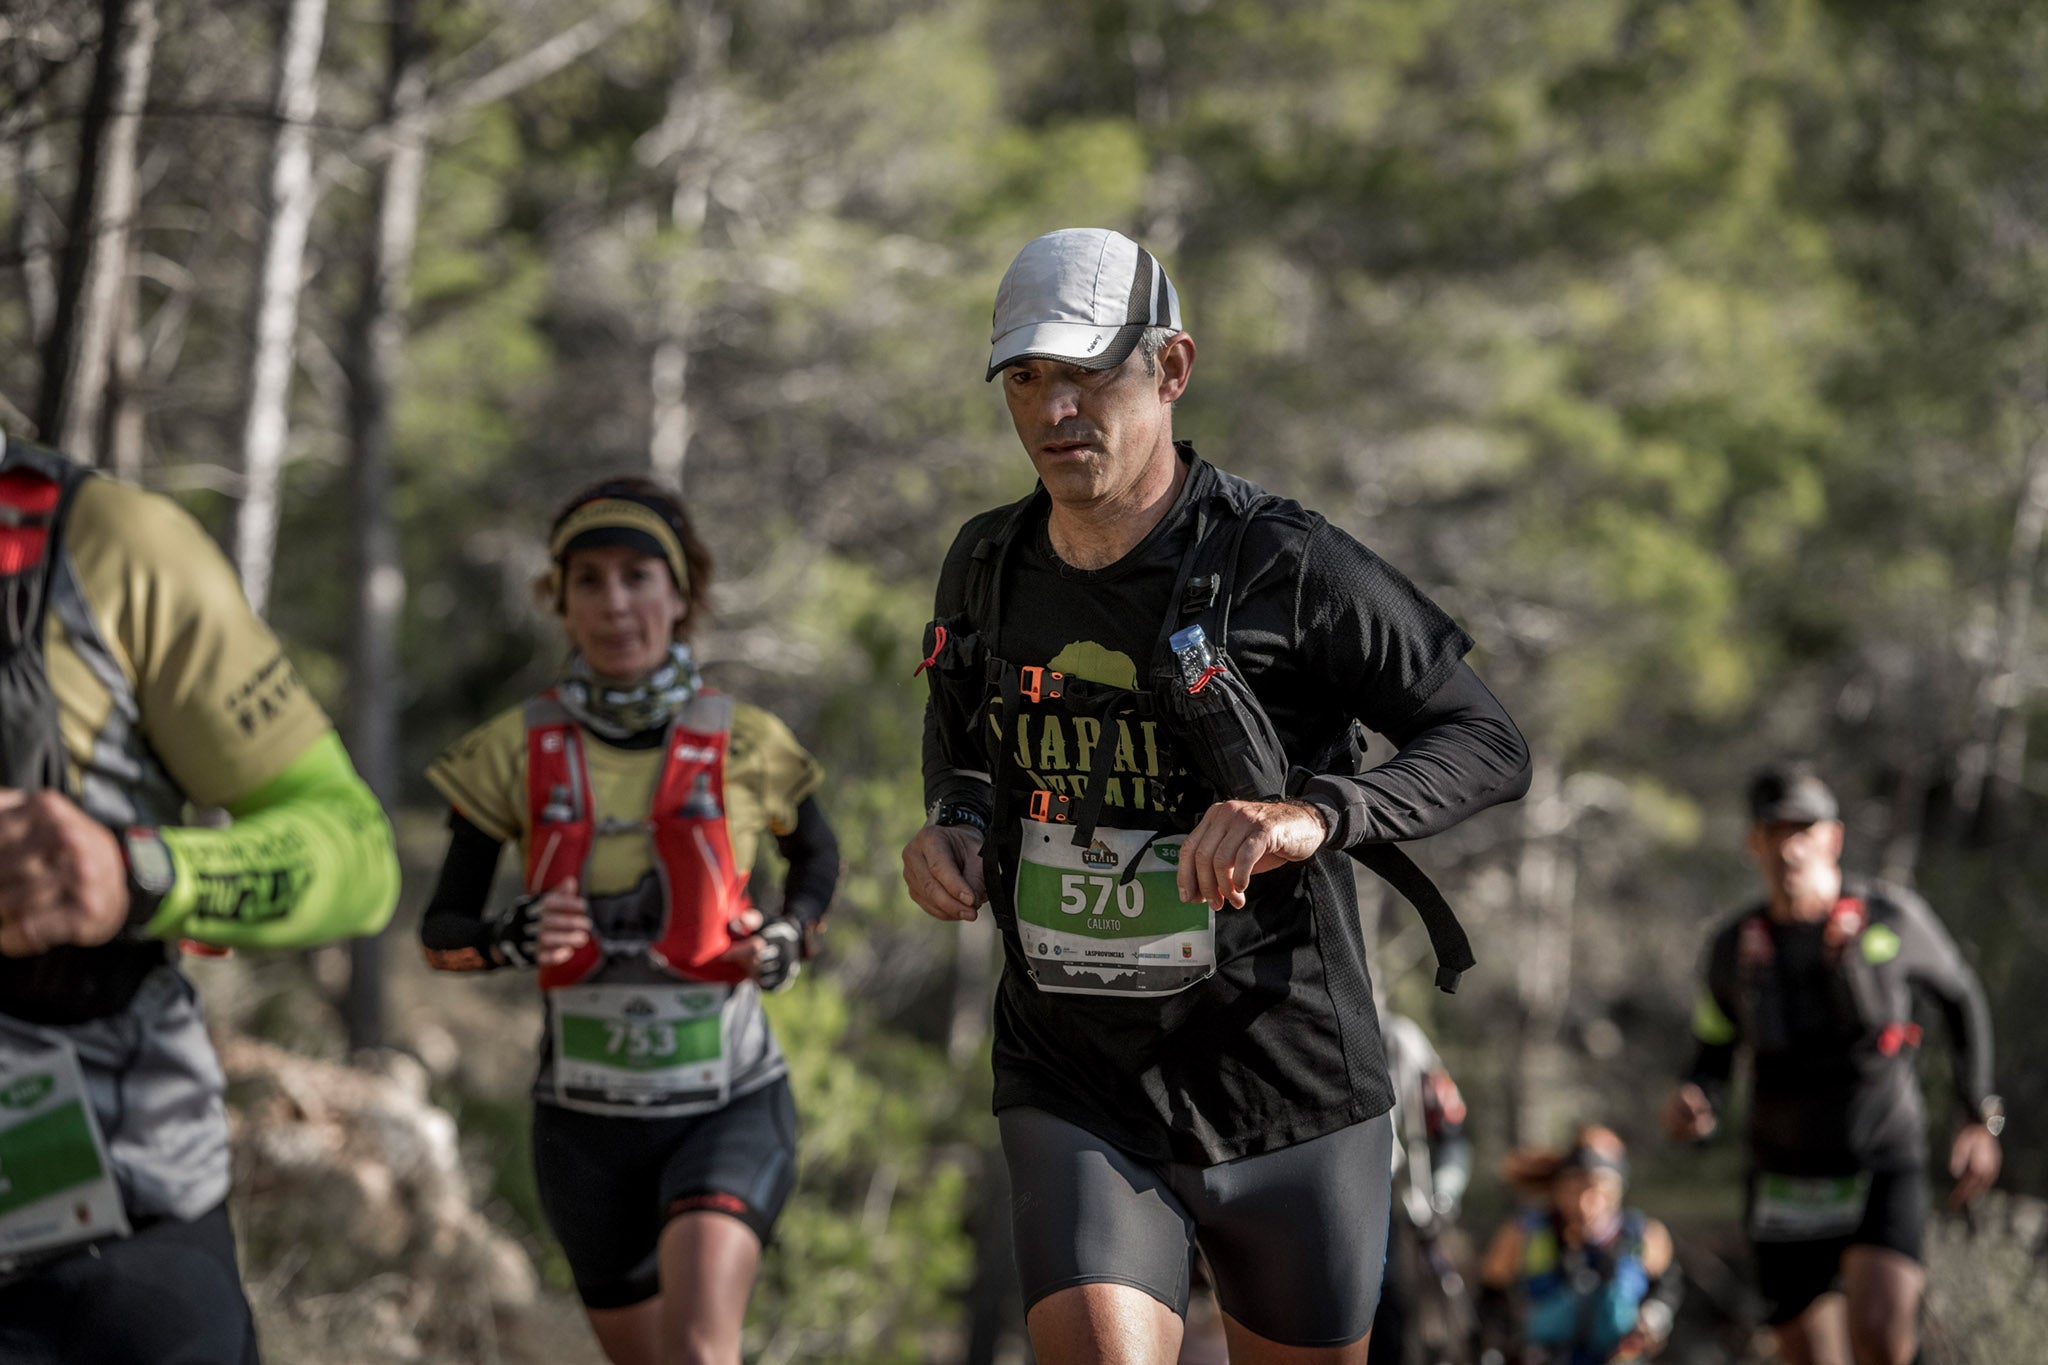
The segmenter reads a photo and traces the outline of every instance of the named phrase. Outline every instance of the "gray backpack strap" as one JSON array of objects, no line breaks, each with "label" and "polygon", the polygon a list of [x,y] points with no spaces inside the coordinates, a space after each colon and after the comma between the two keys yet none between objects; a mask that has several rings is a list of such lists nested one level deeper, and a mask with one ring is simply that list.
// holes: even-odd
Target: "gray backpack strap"
[{"label": "gray backpack strap", "polygon": [[55,484],[56,498],[48,510],[29,511],[0,502],[0,527],[10,532],[40,529],[45,537],[39,556],[0,578],[0,782],[21,790],[64,789],[68,767],[59,730],[57,705],[47,677],[43,648],[55,566],[62,562],[64,524],[74,494],[91,473],[51,450],[7,439],[0,449],[0,474],[30,473]]}]

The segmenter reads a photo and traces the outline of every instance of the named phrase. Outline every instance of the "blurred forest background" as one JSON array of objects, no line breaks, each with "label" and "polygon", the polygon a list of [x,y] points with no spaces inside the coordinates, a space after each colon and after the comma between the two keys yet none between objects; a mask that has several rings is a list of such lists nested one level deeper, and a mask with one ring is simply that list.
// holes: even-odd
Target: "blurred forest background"
[{"label": "blurred forest background", "polygon": [[[1054,226],[1114,225],[1150,244],[1176,280],[1201,357],[1176,427],[1215,461],[1321,509],[1409,573],[1479,639],[1474,661],[1532,740],[1532,794],[1418,850],[1466,917],[1482,964],[1455,999],[1433,995],[1414,918],[1364,887],[1380,989],[1432,1029],[1469,1097],[1482,1159],[1604,1119],[1636,1143],[1639,1201],[1677,1226],[1709,1325],[1688,1360],[1742,1350],[1734,1147],[1664,1148],[1653,1115],[1684,1055],[1693,966],[1710,925],[1750,895],[1739,788],[1757,762],[1788,752],[1817,757],[1847,802],[1853,865],[1917,884],[1960,938],[1991,992],[2011,1121],[2006,1188],[2048,1187],[2048,1017],[2025,1003],[2048,969],[2047,850],[2029,837],[2048,802],[2042,562],[2048,515],[2048,7],[2022,0],[1415,0],[95,0],[0,2],[0,423],[178,496],[214,529],[400,824],[409,889],[387,940],[298,957],[197,964],[236,1075],[246,1267],[278,1360],[595,1359],[538,1216],[522,1144],[536,1006],[528,981],[426,980],[411,933],[444,837],[423,764],[460,732],[554,677],[564,645],[529,595],[555,503],[595,474],[647,468],[681,484],[721,562],[708,675],[787,719],[833,774],[823,797],[849,860],[825,960],[773,1004],[803,1110],[805,1173],[753,1307],[749,1353],[762,1361],[1021,1361],[987,1095],[991,930],[930,923],[900,893],[897,850],[919,822],[917,645],[941,554],[965,514],[1021,494],[1031,473],[982,374],[994,284],[1021,242]],[[2040,1233],[2007,1206],[1937,1238],[1932,1359],[2044,1360]],[[348,1108],[358,1082],[415,1126],[412,1148]],[[1507,1197],[1482,1174],[1469,1222],[1480,1233]],[[1954,1117],[1932,1085],[1936,1141]]]}]

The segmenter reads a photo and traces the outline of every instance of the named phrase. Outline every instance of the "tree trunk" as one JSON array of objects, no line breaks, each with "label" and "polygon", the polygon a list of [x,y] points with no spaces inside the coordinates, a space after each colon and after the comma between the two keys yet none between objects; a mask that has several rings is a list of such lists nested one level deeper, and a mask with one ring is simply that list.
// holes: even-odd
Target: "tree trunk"
[{"label": "tree trunk", "polygon": [[[348,742],[360,773],[388,810],[397,788],[398,635],[406,587],[391,505],[393,392],[405,341],[410,267],[417,235],[426,152],[417,112],[426,94],[426,62],[416,30],[417,0],[390,0],[391,73],[385,112],[395,140],[379,171],[375,229],[351,349],[351,471],[349,496],[353,542],[349,675]],[[383,1045],[384,988],[380,937],[352,941],[350,982],[343,1010],[352,1052]]]},{"label": "tree trunk", "polygon": [[104,449],[109,465],[118,478],[137,483],[141,477],[144,461],[145,430],[146,348],[141,332],[140,277],[131,254],[121,274],[120,302],[111,354],[111,381],[108,392]]},{"label": "tree trunk", "polygon": [[289,402],[306,244],[316,198],[308,134],[317,108],[319,59],[324,35],[326,0],[289,0],[279,38],[271,109],[275,124],[267,181],[266,226],[261,271],[252,312],[250,366],[241,435],[244,489],[237,517],[235,544],[237,567],[250,603],[260,615],[265,613],[272,578],[279,513],[279,485],[289,430]]},{"label": "tree trunk", "polygon": [[688,373],[694,318],[685,253],[700,251],[708,214],[711,169],[708,131],[714,116],[716,81],[726,62],[732,26],[730,16],[713,0],[676,0],[676,38],[678,49],[659,140],[668,165],[661,222],[673,243],[654,283],[655,332],[649,363],[650,424],[649,457],[654,477],[680,488],[693,425],[688,400]]},{"label": "tree trunk", "polygon": [[1563,1068],[1557,1042],[1570,994],[1573,967],[1571,935],[1577,869],[1570,844],[1573,811],[1566,797],[1556,761],[1539,753],[1534,759],[1530,791],[1522,803],[1523,843],[1516,871],[1516,899],[1521,919],[1521,948],[1516,961],[1516,993],[1522,1021],[1512,1040],[1513,1140],[1518,1146],[1548,1140],[1561,1115],[1556,1111]]},{"label": "tree trunk", "polygon": [[[21,263],[26,308],[32,342],[39,351],[47,345],[55,318],[57,285],[50,214],[37,178],[48,155],[48,143],[39,123],[31,119],[29,126],[1,141],[12,158],[10,168],[14,182],[16,213],[13,229],[14,244]],[[17,90],[27,90],[36,78],[36,61],[23,44],[13,61],[11,73]]]},{"label": "tree trunk", "polygon": [[955,961],[954,992],[947,1039],[948,1058],[957,1068],[972,1062],[986,1039],[991,1006],[990,988],[1000,950],[992,917],[985,916],[960,925],[955,935]]},{"label": "tree trunk", "polygon": [[1958,815],[1968,833],[1981,840],[1989,837],[2001,791],[2008,793],[2020,784],[2025,754],[2025,660],[2034,589],[2044,534],[2048,529],[2048,437],[2038,437],[2029,448],[2014,515],[2014,522],[1999,602],[1996,657],[1981,686],[1971,738],[1959,757],[1955,796]]},{"label": "tree trunk", "polygon": [[97,440],[129,252],[128,237],[136,206],[136,148],[158,26],[154,0],[102,0],[101,40],[90,94],[82,122],[78,180],[67,225],[67,240],[53,320],[46,348],[37,423],[42,438],[88,463],[98,458]]},{"label": "tree trunk", "polygon": [[[1131,0],[1125,15],[1125,44],[1134,84],[1133,119],[1150,152],[1157,153],[1172,131],[1171,69],[1164,37],[1175,20],[1157,0]],[[1191,169],[1183,157],[1167,154],[1158,156],[1147,175],[1142,212],[1141,241],[1156,255],[1169,258],[1178,250],[1185,234],[1185,209]]]}]

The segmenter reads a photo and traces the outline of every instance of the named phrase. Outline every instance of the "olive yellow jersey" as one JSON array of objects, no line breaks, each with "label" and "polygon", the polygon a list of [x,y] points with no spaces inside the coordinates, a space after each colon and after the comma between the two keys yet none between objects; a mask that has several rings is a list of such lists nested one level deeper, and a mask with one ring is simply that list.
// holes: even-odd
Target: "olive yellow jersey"
[{"label": "olive yellow jersey", "polygon": [[[774,1083],[788,1071],[752,980],[728,986],[678,982],[644,960],[609,956],[591,984],[544,991],[546,1022],[532,1095],[542,1103],[604,1115],[653,1118],[709,1111]],[[551,884],[576,873],[595,922],[605,925],[622,906],[642,909],[661,884],[647,821],[669,746],[626,749],[584,730],[582,745],[590,783],[589,816],[596,830],[586,866],[548,873]],[[821,783],[820,766],[779,720],[757,708],[733,706],[720,801],[736,867],[751,870],[763,836],[794,832],[799,808]],[[460,815],[492,838],[518,844],[524,866],[531,836],[526,712],[524,706],[509,709],[459,740],[431,764],[426,775]],[[657,1036],[660,1053],[688,1057],[688,1063],[645,1071],[611,1051]]]},{"label": "olive yellow jersey", "polygon": [[[741,870],[753,867],[762,834],[785,835],[795,828],[798,808],[820,785],[823,770],[781,721],[762,709],[738,703],[734,711],[725,769],[724,810],[736,864]],[[512,707],[461,738],[435,759],[426,772],[429,780],[464,818],[497,840],[517,843],[524,853],[531,819],[527,787],[527,745],[523,707]],[[666,754],[662,746],[626,750],[586,731],[585,751],[596,815],[624,821],[645,817]],[[583,893],[595,896],[624,894],[654,868],[651,842],[638,831],[615,834],[601,832],[594,842]]]},{"label": "olive yellow jersey", "polygon": [[[171,500],[110,479],[90,477],[79,487],[66,522],[45,631],[46,669],[55,695],[75,796],[108,823],[178,824],[186,807],[228,807],[279,775],[332,727],[269,630],[248,608],[234,572],[207,533]],[[61,590],[68,574],[77,592]]]},{"label": "olive yellow jersey", "polygon": [[[0,467],[17,488],[38,477],[72,490],[68,509],[37,551],[43,609],[41,634],[16,646],[8,665],[41,670],[34,693],[41,717],[9,716],[53,739],[45,751],[64,760],[0,778],[10,785],[60,785],[90,816],[126,834],[132,860],[130,921],[107,943],[0,960],[0,1072],[13,1072],[27,1053],[58,1043],[76,1059],[129,1218],[195,1218],[220,1202],[227,1190],[229,1146],[222,1079],[192,987],[170,962],[166,944],[183,938],[226,947],[300,947],[381,928],[395,904],[399,874],[388,823],[274,636],[252,612],[225,557],[196,521],[165,497],[88,473],[54,452],[0,439]],[[233,822],[190,823],[202,808],[224,808]]]}]

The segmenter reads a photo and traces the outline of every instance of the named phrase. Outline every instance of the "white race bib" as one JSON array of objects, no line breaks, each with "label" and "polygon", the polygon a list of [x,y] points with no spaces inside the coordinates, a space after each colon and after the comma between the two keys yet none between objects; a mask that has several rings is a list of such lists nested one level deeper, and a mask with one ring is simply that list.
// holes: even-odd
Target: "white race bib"
[{"label": "white race bib", "polygon": [[675,983],[648,985],[604,984],[560,988],[549,993],[553,1013],[555,1086],[558,1102],[568,1108],[592,1112],[649,1116],[674,1116],[715,1110],[728,1102],[731,1072],[724,1039],[723,1012],[733,988],[724,985]]},{"label": "white race bib", "polygon": [[1756,1241],[1779,1242],[1822,1240],[1850,1235],[1861,1225],[1872,1182],[1868,1173],[1837,1177],[1800,1177],[1770,1174],[1758,1174],[1751,1216],[1751,1235]]},{"label": "white race bib", "polygon": [[1174,994],[1210,976],[1216,964],[1213,914],[1206,903],[1187,904],[1178,897],[1176,868],[1185,836],[1098,827],[1088,848],[1074,846],[1070,826],[1023,819],[1021,850],[1013,890],[1020,940],[1038,988],[1051,992],[1122,996]]},{"label": "white race bib", "polygon": [[8,1050],[0,1059],[0,1264],[22,1260],[63,1247],[109,1236],[126,1236],[130,1229],[96,1121],[90,1108],[75,1051],[57,1034],[41,1034],[51,1043],[46,1049]]}]

